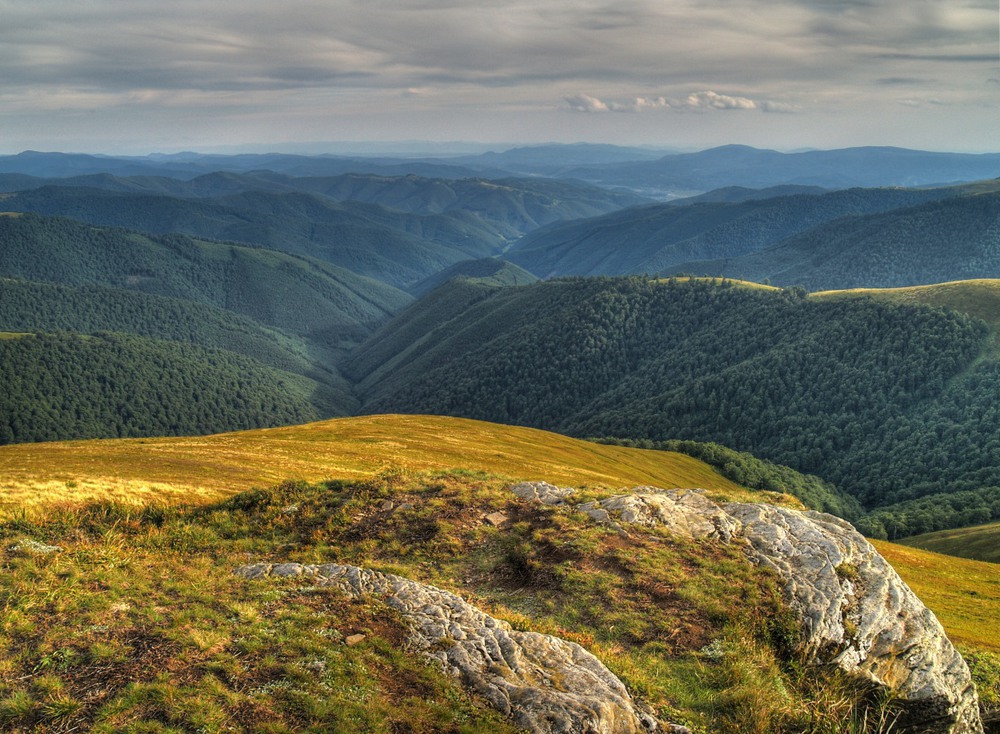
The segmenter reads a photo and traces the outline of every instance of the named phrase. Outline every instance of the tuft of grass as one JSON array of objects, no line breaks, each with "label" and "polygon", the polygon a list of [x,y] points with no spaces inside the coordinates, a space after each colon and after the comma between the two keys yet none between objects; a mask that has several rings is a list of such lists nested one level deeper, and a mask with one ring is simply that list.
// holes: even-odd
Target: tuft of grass
[{"label": "tuft of grass", "polygon": [[[42,557],[0,553],[0,729],[46,733],[76,729],[98,731],[323,731],[506,732],[510,724],[443,673],[406,652],[407,626],[393,610],[372,600],[361,602],[301,578],[249,582],[233,577],[232,568],[250,560],[348,563],[399,574],[451,590],[520,629],[558,635],[591,649],[665,720],[688,724],[701,732],[798,732],[817,708],[813,692],[830,674],[822,670],[802,673],[793,653],[798,632],[772,573],[750,564],[738,549],[677,538],[657,529],[633,528],[624,533],[595,523],[585,514],[519,500],[508,491],[507,482],[470,471],[415,473],[393,469],[357,481],[291,482],[238,494],[212,505],[139,508],[104,502],[0,522],[0,548],[14,535],[60,545],[63,553]],[[499,511],[509,518],[501,529],[484,522],[485,515]],[[359,632],[367,636],[363,645],[347,646],[344,638]],[[588,498],[608,496],[612,491],[590,488]]]}]

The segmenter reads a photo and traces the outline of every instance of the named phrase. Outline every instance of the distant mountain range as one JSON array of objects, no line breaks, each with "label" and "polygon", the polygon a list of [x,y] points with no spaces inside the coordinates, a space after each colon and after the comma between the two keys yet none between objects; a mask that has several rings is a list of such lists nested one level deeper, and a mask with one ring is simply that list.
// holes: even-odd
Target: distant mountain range
[{"label": "distant mountain range", "polygon": [[812,290],[863,287],[894,287],[982,277],[1000,277],[1000,261],[996,254],[1000,225],[1000,179],[973,184],[925,189],[855,189],[757,199],[730,192],[738,201],[696,201],[686,204],[663,204],[629,208],[596,218],[554,224],[524,236],[504,256],[542,278],[571,275],[686,274],[730,277],[787,286],[800,285]]},{"label": "distant mountain range", "polygon": [[644,201],[633,195],[610,192],[587,185],[546,180],[508,179],[502,181],[425,179],[411,176],[390,178],[356,174],[332,178],[295,179],[274,175],[214,174],[183,182],[164,178],[123,178],[105,175],[66,180],[89,185],[42,185],[6,195],[0,202],[2,209],[71,217],[94,224],[125,227],[153,234],[181,233],[197,237],[239,242],[315,257],[398,287],[410,286],[460,261],[497,255],[513,240],[547,223],[608,212]]},{"label": "distant mountain range", "polygon": [[416,159],[402,158],[311,156],[280,154],[205,155],[194,153],[137,157],[98,156],[75,154],[30,152],[0,157],[0,172],[52,178],[108,173],[118,176],[164,176],[186,180],[217,171],[236,172],[268,171],[295,177],[327,177],[350,173],[369,173],[387,176],[413,175],[447,179],[476,177],[499,178],[525,174],[586,181],[607,188],[621,188],[657,198],[684,196],[730,186],[761,188],[790,184],[830,188],[937,185],[1000,177],[1000,154],[977,155],[919,151],[888,147],[868,147],[787,153],[731,144],[694,153],[666,153],[652,149],[579,144],[529,146],[473,156]]}]

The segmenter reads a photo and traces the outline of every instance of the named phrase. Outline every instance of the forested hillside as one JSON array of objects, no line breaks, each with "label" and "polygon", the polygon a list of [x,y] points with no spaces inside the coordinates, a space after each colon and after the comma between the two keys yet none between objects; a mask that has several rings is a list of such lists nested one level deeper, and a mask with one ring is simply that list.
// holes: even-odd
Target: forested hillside
[{"label": "forested hillside", "polygon": [[992,191],[969,196],[962,196],[879,214],[838,219],[791,237],[767,249],[731,259],[676,264],[676,271],[747,278],[755,280],[767,279],[778,285],[802,285],[811,290],[839,288],[910,286],[953,280],[1000,276],[1000,192]]},{"label": "forested hillside", "polygon": [[201,241],[178,235],[151,237],[124,230],[100,228],[68,220],[26,214],[0,216],[0,331],[39,334],[3,342],[2,361],[6,393],[0,413],[0,443],[91,437],[173,435],[274,425],[352,413],[359,406],[350,386],[336,368],[337,357],[412,299],[390,287],[318,261],[267,250]]},{"label": "forested hillside", "polygon": [[4,278],[0,278],[0,324],[7,330],[21,332],[42,332],[65,331],[88,333],[99,331],[121,332],[224,349],[251,357],[275,368],[304,374],[318,366],[304,356],[307,348],[304,342],[289,335],[263,326],[247,317],[206,304],[102,286],[85,285],[77,287]]},{"label": "forested hillside", "polygon": [[49,186],[8,196],[3,203],[6,209],[67,217],[97,225],[123,227],[156,235],[176,233],[197,237],[256,245],[294,254],[312,257],[395,286],[409,285],[461,260],[496,254],[507,241],[496,229],[465,213],[418,215],[391,211],[377,205],[352,202],[339,203],[310,194],[246,191],[215,199],[188,199],[147,194],[119,193],[83,188]]},{"label": "forested hillside", "polygon": [[[399,287],[408,286],[462,260],[492,256],[523,235],[551,222],[602,214],[645,201],[636,195],[606,191],[586,184],[539,179],[454,180],[356,174],[333,177],[293,177],[262,171],[251,174],[212,173],[187,181],[158,177],[115,177],[107,174],[37,182],[4,197],[4,209],[70,217],[93,224],[124,227],[152,234],[179,233],[199,237],[258,245],[314,257]],[[25,184],[16,177],[8,185]]]},{"label": "forested hillside", "polygon": [[[991,516],[1000,509],[1000,413],[994,405],[1000,386],[1000,363],[978,358],[990,351],[987,324],[958,312],[863,299],[815,300],[803,292],[709,284],[704,281],[652,281],[634,278],[566,280],[476,293],[458,313],[429,334],[418,328],[422,301],[407,310],[352,355],[345,368],[355,377],[362,371],[374,376],[361,384],[364,411],[441,413],[547,428],[580,436],[715,441],[825,478],[861,500],[868,510],[902,502],[931,502],[954,492],[975,492],[975,500],[963,510]],[[884,527],[879,516],[869,515],[866,530],[875,534],[903,534],[932,528]],[[445,287],[428,298],[427,307],[440,317],[447,314]],[[943,512],[928,518],[927,523],[965,523],[969,518]]]},{"label": "forested hillside", "polygon": [[913,190],[903,189],[851,189],[842,191],[743,200],[735,203],[710,201],[683,206],[664,204],[632,208],[599,217],[549,226],[526,236],[512,248],[506,257],[541,277],[572,275],[610,275],[658,273],[688,261],[715,258],[733,258],[761,250],[790,236],[843,216],[882,212],[956,194],[952,189]]},{"label": "forested hillside", "polygon": [[435,274],[409,288],[408,292],[418,298],[429,293],[439,286],[455,278],[463,278],[475,280],[481,283],[492,285],[525,285],[538,281],[537,277],[520,267],[501,258],[485,258],[477,260],[469,260],[458,263]]},{"label": "forested hillside", "polygon": [[0,276],[69,285],[102,285],[185,299],[239,313],[266,325],[281,328],[334,348],[361,339],[412,299],[394,288],[319,261],[258,248],[202,241],[179,235],[152,237],[117,229],[98,228],[69,220],[29,215],[0,217]]},{"label": "forested hillside", "polygon": [[265,367],[256,361],[224,351],[127,335],[106,333],[86,336],[68,334],[28,336],[0,341],[0,382],[5,388],[0,395],[0,443],[82,438],[198,434],[303,422],[337,411],[323,387],[313,380]]}]

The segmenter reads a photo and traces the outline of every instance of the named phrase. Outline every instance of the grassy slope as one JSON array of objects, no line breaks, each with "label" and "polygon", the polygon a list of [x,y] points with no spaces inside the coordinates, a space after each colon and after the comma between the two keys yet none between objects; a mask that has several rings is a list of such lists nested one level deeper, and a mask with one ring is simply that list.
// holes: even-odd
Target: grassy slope
[{"label": "grassy slope", "polygon": [[915,536],[898,541],[900,544],[929,551],[994,563],[1000,563],[1000,522],[994,522],[989,524],[950,530],[939,531]]},{"label": "grassy slope", "polygon": [[963,649],[986,650],[1000,655],[1000,638],[998,624],[1000,617],[1000,565],[949,556],[887,542],[874,541],[875,546],[919,597],[939,618],[951,639]]},{"label": "grassy slope", "polygon": [[703,487],[728,498],[748,493],[696,459],[678,454],[599,445],[533,429],[512,427],[456,418],[386,415],[324,421],[305,425],[197,437],[61,442],[0,447],[0,515],[15,508],[106,499],[125,501],[211,501],[256,486],[269,486],[285,480],[355,479],[393,468],[417,471],[459,468],[484,471],[519,479],[544,479],[554,482],[616,486],[649,484],[664,487]]}]

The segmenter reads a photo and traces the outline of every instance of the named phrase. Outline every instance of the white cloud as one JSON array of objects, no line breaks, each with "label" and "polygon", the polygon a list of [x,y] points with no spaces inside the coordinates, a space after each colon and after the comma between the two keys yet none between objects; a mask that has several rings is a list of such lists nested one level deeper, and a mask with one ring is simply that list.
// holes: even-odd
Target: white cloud
[{"label": "white cloud", "polygon": [[746,97],[737,97],[719,94],[713,91],[704,91],[690,94],[685,101],[686,106],[692,109],[747,110],[754,110],[759,109],[758,103]]},{"label": "white cloud", "polygon": [[[996,76],[996,0],[615,0],[406,0],[215,0],[172,0],[89,0],[72,4],[62,0],[0,1],[0,113],[7,139],[32,140],[41,118],[52,111],[87,109],[97,130],[117,128],[123,109],[145,114],[143,129],[178,136],[176,121],[187,108],[186,130],[237,130],[228,119],[246,106],[280,122],[241,131],[244,136],[312,134],[317,129],[341,136],[346,129],[374,130],[371,119],[411,137],[436,134],[471,138],[483,136],[483,119],[516,133],[554,139],[618,134],[628,126],[612,124],[608,115],[553,116],[552,100],[563,100],[562,109],[594,113],[647,113],[629,134],[742,136],[749,116],[722,112],[804,113],[783,118],[783,139],[791,140],[810,112],[817,125],[840,135],[845,126],[829,121],[840,115],[885,136],[884,118],[899,109],[896,97],[918,100],[945,98],[953,107],[956,128],[967,124],[959,111],[978,116],[978,129],[991,129],[983,103],[983,80]],[[661,126],[655,112],[715,112],[703,126]],[[76,135],[82,119],[47,116],[46,128]],[[411,129],[417,109],[427,115],[422,131]],[[925,128],[937,136],[940,108]],[[996,147],[1000,140],[995,133],[979,147]],[[887,84],[906,91],[885,94]],[[912,115],[906,130],[920,127]],[[301,130],[287,120],[293,111]]]},{"label": "white cloud", "polygon": [[701,111],[722,110],[745,110],[778,113],[793,113],[801,109],[796,105],[768,100],[755,100],[747,97],[726,95],[711,91],[702,91],[689,94],[685,99],[671,99],[665,96],[640,96],[622,100],[603,100],[588,94],[580,94],[565,98],[571,110],[579,112],[609,112],[638,113],[653,110]]},{"label": "white cloud", "polygon": [[606,112],[610,110],[609,105],[597,98],[586,94],[578,94],[565,99],[571,110],[579,112]]}]

